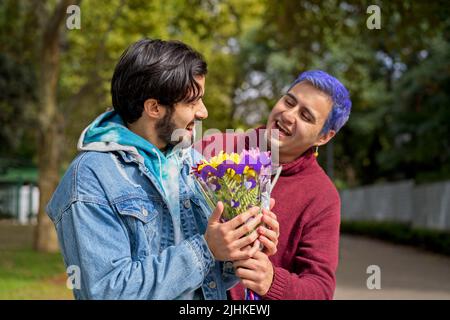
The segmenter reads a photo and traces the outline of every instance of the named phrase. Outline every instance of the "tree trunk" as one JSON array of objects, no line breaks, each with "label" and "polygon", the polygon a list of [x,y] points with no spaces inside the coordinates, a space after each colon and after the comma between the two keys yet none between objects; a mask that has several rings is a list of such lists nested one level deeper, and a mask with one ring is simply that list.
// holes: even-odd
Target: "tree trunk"
[{"label": "tree trunk", "polygon": [[61,138],[56,121],[49,125],[46,131],[41,132],[39,139],[40,147],[39,160],[39,180],[38,184],[40,193],[39,198],[39,203],[38,222],[35,235],[35,250],[45,252],[58,252],[58,243],[54,225],[45,212],[45,208],[53,193],[59,181],[59,171],[61,150],[60,145]]},{"label": "tree trunk", "polygon": [[58,251],[58,243],[55,228],[45,211],[46,206],[52,195],[59,181],[59,173],[61,153],[62,130],[58,130],[62,127],[62,118],[57,108],[57,90],[60,67],[60,30],[65,19],[67,7],[75,2],[68,0],[60,0],[49,19],[47,24],[44,28],[41,46],[40,57],[39,87],[38,91],[39,101],[39,114],[38,118],[39,132],[39,153],[38,155],[39,179],[38,183],[40,191],[38,221],[35,236],[34,246],[37,251],[50,252],[54,252]]}]

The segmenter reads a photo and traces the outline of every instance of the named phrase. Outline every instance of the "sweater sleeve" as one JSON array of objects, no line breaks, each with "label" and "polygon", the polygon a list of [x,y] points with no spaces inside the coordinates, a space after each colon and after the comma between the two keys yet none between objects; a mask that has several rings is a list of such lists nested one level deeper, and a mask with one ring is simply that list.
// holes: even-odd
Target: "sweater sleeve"
[{"label": "sweater sleeve", "polygon": [[338,259],[340,216],[340,203],[339,201],[329,206],[314,218],[304,225],[300,242],[290,271],[280,267],[274,267],[274,276],[271,288],[263,298],[270,300],[275,300],[279,299],[288,300],[328,300],[333,298],[335,287],[335,274],[337,267]]}]

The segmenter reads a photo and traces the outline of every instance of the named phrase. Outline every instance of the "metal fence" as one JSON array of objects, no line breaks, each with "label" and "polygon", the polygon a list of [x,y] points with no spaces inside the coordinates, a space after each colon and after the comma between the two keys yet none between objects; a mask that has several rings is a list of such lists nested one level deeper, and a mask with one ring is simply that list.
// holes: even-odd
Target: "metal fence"
[{"label": "metal fence", "polygon": [[10,184],[0,185],[0,213],[14,219],[21,224],[25,224],[34,223],[36,220],[39,204],[39,190],[37,186],[32,185]]},{"label": "metal fence", "polygon": [[410,224],[415,227],[440,230],[450,230],[450,181],[418,185],[411,181],[403,181],[401,182],[367,186],[351,189],[341,191],[342,209],[342,220],[351,221],[390,221],[406,223]]}]

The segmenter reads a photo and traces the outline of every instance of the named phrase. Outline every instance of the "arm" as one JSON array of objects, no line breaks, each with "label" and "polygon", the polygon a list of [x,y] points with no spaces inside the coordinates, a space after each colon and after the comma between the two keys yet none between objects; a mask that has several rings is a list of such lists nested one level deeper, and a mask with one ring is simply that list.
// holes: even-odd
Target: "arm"
[{"label": "arm", "polygon": [[179,245],[169,247],[160,253],[148,252],[139,252],[136,258],[132,258],[130,242],[134,240],[129,238],[130,234],[120,219],[109,206],[104,206],[92,203],[74,202],[64,213],[62,218],[57,227],[60,234],[62,249],[67,264],[80,266],[81,288],[82,298],[93,299],[174,299],[185,293],[198,288],[214,263],[214,259],[211,254],[202,235],[196,235],[183,241]]},{"label": "arm", "polygon": [[337,203],[328,208],[304,227],[302,239],[293,262],[293,273],[281,267],[274,267],[274,274],[272,284],[264,299],[297,299],[301,300],[312,299],[332,299],[335,288],[335,276],[338,260],[339,232],[340,218],[340,205]]}]

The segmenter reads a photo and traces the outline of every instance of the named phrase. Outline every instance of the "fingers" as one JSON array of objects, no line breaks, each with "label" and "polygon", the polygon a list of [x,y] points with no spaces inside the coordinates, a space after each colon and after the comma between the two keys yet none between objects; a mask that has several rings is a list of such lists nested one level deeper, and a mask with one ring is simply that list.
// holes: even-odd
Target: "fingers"
[{"label": "fingers", "polygon": [[236,241],[235,246],[236,244],[236,248],[244,248],[249,245],[253,243],[259,236],[259,234],[255,229],[252,233]]},{"label": "fingers", "polygon": [[216,206],[216,207],[210,217],[210,221],[213,222],[220,222],[220,221],[224,208],[223,202],[219,201]]},{"label": "fingers", "polygon": [[258,276],[256,272],[253,270],[248,269],[241,267],[237,268],[236,267],[235,273],[239,278],[256,282],[258,280]]},{"label": "fingers", "polygon": [[255,240],[255,242],[254,242],[252,247],[250,249],[248,253],[250,257],[253,257],[260,249],[260,242],[259,240]]},{"label": "fingers", "polygon": [[265,236],[275,243],[279,242],[278,241],[278,237],[276,231],[272,230],[269,229],[263,226],[259,226],[261,227],[258,227],[257,231],[260,235],[264,235]]},{"label": "fingers", "polygon": [[270,198],[270,209],[271,211],[274,206],[275,204],[275,199],[274,198]]},{"label": "fingers", "polygon": [[233,237],[234,239],[238,239],[242,237],[252,231],[260,224],[262,219],[262,215],[257,215],[256,217],[245,223],[240,227],[237,229],[233,231]]},{"label": "fingers", "polygon": [[230,229],[235,229],[240,226],[247,222],[251,217],[258,215],[260,209],[258,208],[260,207],[253,207],[241,214],[226,223],[230,226]]},{"label": "fingers", "polygon": [[256,260],[253,258],[248,258],[250,259],[238,260],[233,262],[233,267],[236,269],[240,268],[251,269],[255,269],[256,264]]},{"label": "fingers", "polygon": [[260,242],[259,240],[256,240],[253,246],[246,246],[248,247],[244,249],[239,251],[238,252],[231,255],[230,256],[231,260],[234,261],[243,260],[247,260],[249,259],[259,250]]},{"label": "fingers", "polygon": [[273,255],[277,252],[277,248],[276,244],[264,236],[261,236],[257,239],[264,245],[264,249],[263,252],[269,256]]},{"label": "fingers", "polygon": [[241,280],[242,285],[246,288],[247,288],[256,292],[257,290],[256,288],[258,287],[258,283],[254,281],[250,280],[242,279],[244,280]]},{"label": "fingers", "polygon": [[274,219],[268,215],[265,214],[262,218],[262,221],[265,225],[265,229],[267,229],[272,231],[276,234],[274,235],[279,235],[279,224],[277,220],[275,219]]},{"label": "fingers", "polygon": [[271,211],[264,209],[262,211],[264,215],[266,215],[275,220],[277,220],[277,218],[276,214]]}]

